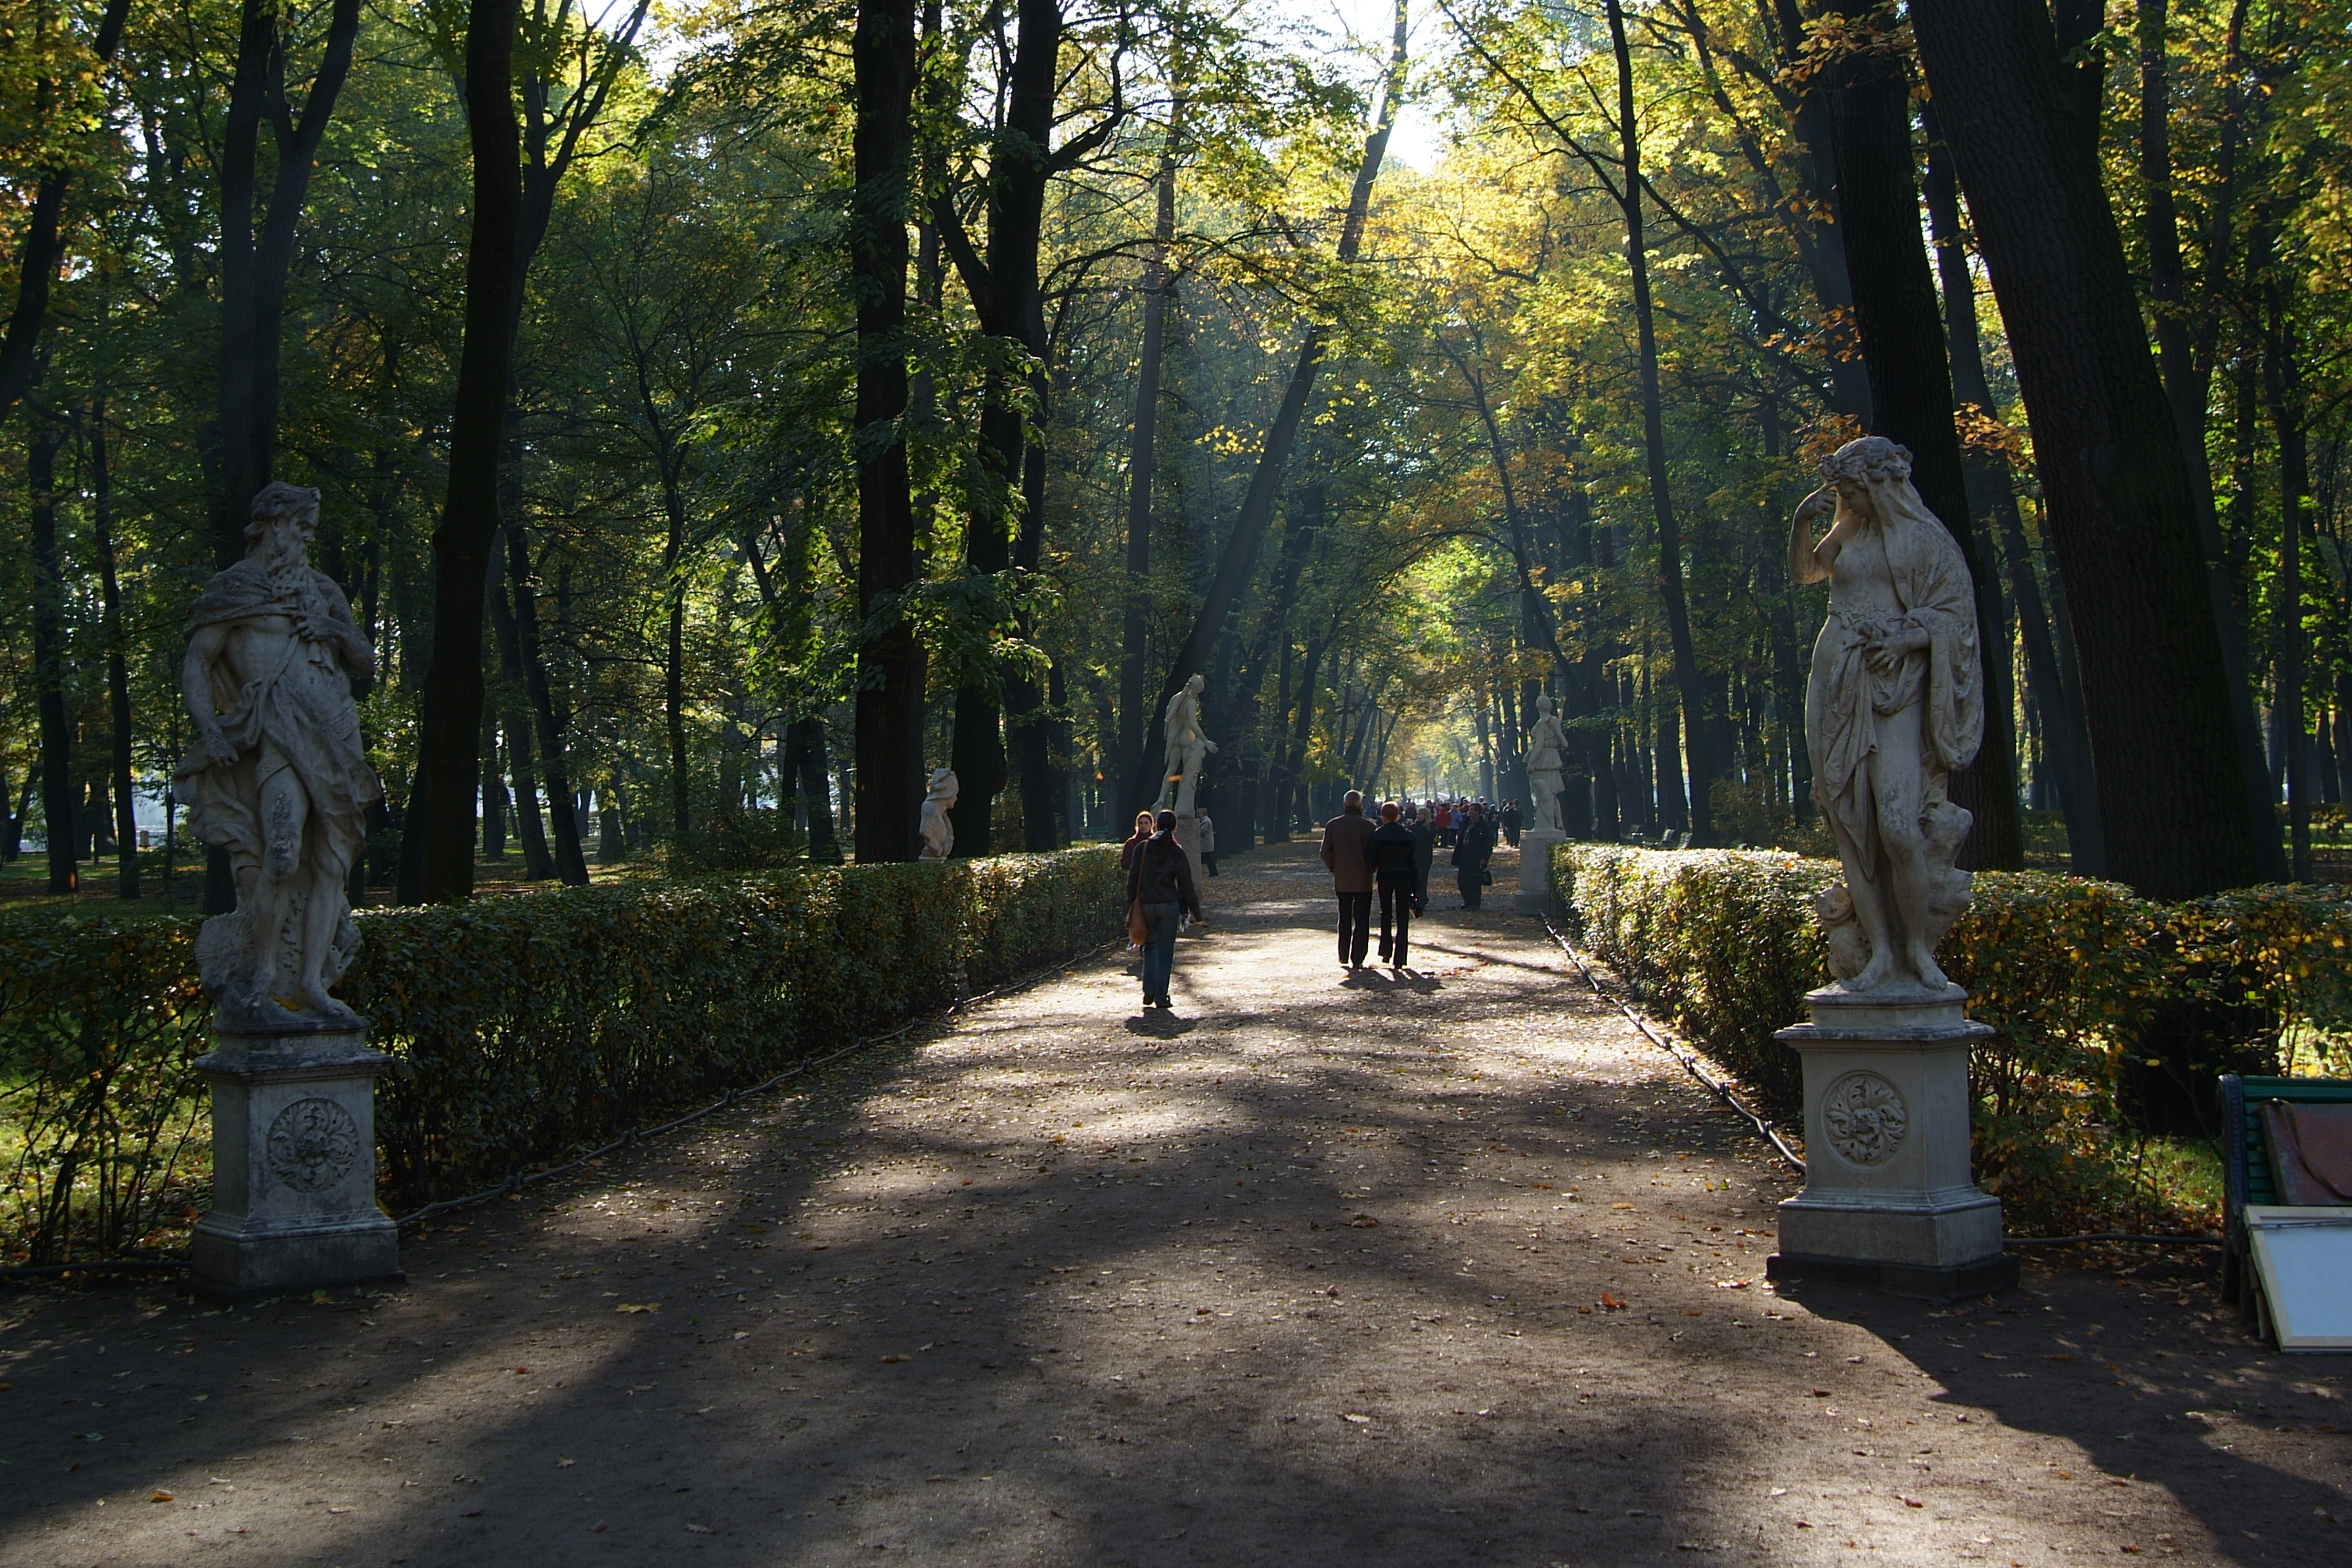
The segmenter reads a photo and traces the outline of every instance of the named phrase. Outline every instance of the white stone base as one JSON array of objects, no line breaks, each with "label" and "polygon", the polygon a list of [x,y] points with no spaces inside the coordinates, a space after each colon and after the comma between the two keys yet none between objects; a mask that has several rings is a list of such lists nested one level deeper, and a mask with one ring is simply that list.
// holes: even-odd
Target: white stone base
[{"label": "white stone base", "polygon": [[1538,915],[1549,913],[1552,907],[1550,854],[1552,847],[1569,837],[1559,830],[1538,826],[1524,829],[1520,835],[1518,884],[1514,908],[1519,914]]},{"label": "white stone base", "polygon": [[1833,986],[1809,995],[1812,1020],[1777,1036],[1804,1057],[1807,1186],[1780,1206],[1780,1251],[1768,1264],[1771,1279],[1827,1278],[1870,1283],[1912,1294],[1945,1297],[2004,1287],[2016,1279],[2017,1260],[2003,1256],[2000,1205],[1972,1184],[1969,1166],[1971,1105],[1967,1079],[1969,1050],[1992,1030],[1965,1018],[1963,990],[1853,996]]},{"label": "white stone base", "polygon": [[191,1247],[194,1289],[212,1300],[237,1300],[323,1287],[401,1280],[395,1227],[375,1200],[373,1082],[392,1059],[366,1047],[363,1026],[261,1034],[215,1031],[215,1048],[196,1064],[212,1084],[214,1136],[214,1205],[196,1226]]}]

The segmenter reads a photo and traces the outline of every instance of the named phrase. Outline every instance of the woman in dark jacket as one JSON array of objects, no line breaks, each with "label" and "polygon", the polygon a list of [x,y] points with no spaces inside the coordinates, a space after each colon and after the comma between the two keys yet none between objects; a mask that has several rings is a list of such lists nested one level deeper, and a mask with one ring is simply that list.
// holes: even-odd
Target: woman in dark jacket
[{"label": "woman in dark jacket", "polygon": [[1151,836],[1155,826],[1153,814],[1147,810],[1137,813],[1134,830],[1121,847],[1121,864],[1123,871],[1132,871],[1137,853]]},{"label": "woman in dark jacket", "polygon": [[1174,837],[1175,813],[1162,810],[1156,819],[1157,831],[1135,850],[1129,876],[1129,900],[1139,907],[1148,931],[1143,944],[1142,984],[1144,1007],[1173,1008],[1169,994],[1180,913],[1189,913],[1195,921],[1205,923],[1187,854]]},{"label": "woman in dark jacket", "polygon": [[1379,950],[1381,960],[1396,971],[1406,968],[1409,925],[1420,894],[1420,869],[1415,835],[1402,824],[1398,804],[1391,800],[1381,806],[1381,824],[1371,836],[1365,857],[1374,878],[1381,914]]}]

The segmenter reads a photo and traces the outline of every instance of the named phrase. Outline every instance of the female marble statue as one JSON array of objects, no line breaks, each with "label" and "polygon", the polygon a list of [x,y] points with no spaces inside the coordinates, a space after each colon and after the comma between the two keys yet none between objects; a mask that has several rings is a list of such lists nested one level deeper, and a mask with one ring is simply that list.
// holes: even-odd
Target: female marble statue
[{"label": "female marble statue", "polygon": [[[1949,533],[1926,507],[1910,479],[1910,453],[1882,437],[1849,441],[1820,465],[1826,483],[1796,509],[1790,540],[1792,574],[1799,583],[1831,582],[1829,614],[1814,650],[1805,710],[1813,797],[1835,839],[1845,873],[1843,883],[1824,896],[1822,913],[1832,932],[1832,968],[1847,992],[1919,987],[1940,993],[1948,983],[1933,958],[1936,943],[1969,901],[1969,875],[1952,866],[1973,816],[1947,799],[1948,775],[1973,761],[1982,736],[1984,711],[1973,589],[1968,568]],[[1812,520],[1833,511],[1833,526],[1817,543],[1810,542]]]},{"label": "female marble statue", "polygon": [[961,789],[957,774],[950,769],[942,768],[933,772],[920,809],[919,828],[921,846],[918,858],[929,861],[943,861],[950,856],[954,840],[953,823],[948,814],[956,806]]},{"label": "female marble statue", "polygon": [[1557,700],[1548,693],[1538,697],[1536,704],[1538,715],[1529,733],[1526,767],[1530,800],[1537,821],[1531,826],[1558,832],[1564,831],[1559,799],[1564,785],[1568,746],[1564,730],[1557,716]]}]

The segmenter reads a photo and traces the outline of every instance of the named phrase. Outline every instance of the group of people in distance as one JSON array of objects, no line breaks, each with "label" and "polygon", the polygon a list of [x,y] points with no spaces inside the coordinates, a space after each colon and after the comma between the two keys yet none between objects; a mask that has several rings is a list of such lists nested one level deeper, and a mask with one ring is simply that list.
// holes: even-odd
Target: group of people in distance
[{"label": "group of people in distance", "polygon": [[[1448,847],[1465,910],[1478,910],[1492,876],[1487,867],[1503,832],[1516,844],[1517,812],[1509,802],[1499,812],[1482,800],[1387,801],[1378,805],[1378,821],[1367,815],[1362,795],[1351,789],[1344,796],[1341,813],[1325,825],[1319,855],[1331,874],[1339,908],[1338,957],[1350,972],[1364,969],[1372,948],[1371,916],[1375,897],[1379,906],[1378,960],[1397,972],[1408,967],[1411,921],[1426,912],[1431,872],[1438,847]],[[1140,952],[1143,1006],[1169,1009],[1175,940],[1185,921],[1206,923],[1191,858],[1178,839],[1176,812],[1139,812],[1120,853],[1128,879],[1130,952]],[[1195,815],[1192,837],[1205,875],[1216,876],[1213,826],[1204,808]]]},{"label": "group of people in distance", "polygon": [[1483,800],[1451,802],[1424,811],[1411,800],[1381,802],[1377,825],[1366,813],[1362,795],[1351,790],[1344,795],[1341,814],[1325,824],[1320,856],[1330,872],[1339,906],[1338,960],[1344,968],[1361,970],[1371,949],[1371,905],[1376,895],[1380,909],[1379,961],[1400,972],[1408,966],[1410,922],[1414,916],[1426,912],[1433,853],[1442,844],[1449,847],[1465,910],[1480,910],[1498,836],[1497,817]]}]

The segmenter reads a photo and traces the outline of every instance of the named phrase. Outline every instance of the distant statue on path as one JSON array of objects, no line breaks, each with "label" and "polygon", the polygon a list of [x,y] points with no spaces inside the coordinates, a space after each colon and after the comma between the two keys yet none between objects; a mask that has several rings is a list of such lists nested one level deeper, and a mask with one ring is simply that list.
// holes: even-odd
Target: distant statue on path
[{"label": "distant statue on path", "polygon": [[949,814],[957,804],[961,784],[954,771],[942,767],[932,773],[921,808],[919,829],[922,844],[919,858],[927,861],[943,861],[950,856],[954,841],[953,823]]},{"label": "distant statue on path", "polygon": [[356,1015],[328,994],[359,944],[345,888],[365,842],[364,812],[383,793],[364,754],[351,681],[374,678],[374,656],[335,582],[306,563],[318,513],[319,491],[280,483],[268,485],[253,500],[247,557],[209,579],[190,611],[181,683],[197,742],[176,769],[176,791],[189,805],[188,826],[201,840],[227,850],[236,891],[236,909],[205,922],[196,944],[199,973],[220,1014],[229,1022],[265,1026],[287,1022],[287,1008],[313,1020],[351,1021]]},{"label": "distant statue on path", "polygon": [[1529,732],[1526,765],[1530,798],[1538,827],[1564,833],[1559,797],[1565,786],[1568,740],[1556,712],[1557,700],[1548,693],[1538,697],[1536,706],[1539,716]]},{"label": "distant statue on path", "polygon": [[[1949,984],[1934,958],[1936,945],[1970,901],[1970,874],[1953,866],[1974,819],[1948,798],[1948,779],[1976,757],[1985,723],[1979,636],[1970,574],[1950,534],[1927,508],[1911,481],[1911,454],[1882,437],[1847,442],[1820,465],[1826,483],[1799,506],[1791,521],[1790,562],[1796,582],[1831,582],[1829,613],[1814,650],[1806,703],[1806,736],[1814,776],[1812,795],[1836,842],[1845,875],[1820,900],[1819,911],[1829,932],[1832,972],[1848,993],[1923,988],[1939,994]],[[1833,525],[1817,543],[1810,537],[1812,520],[1834,513]]]},{"label": "distant statue on path", "polygon": [[1155,809],[1175,809],[1181,818],[1190,819],[1194,810],[1194,791],[1207,754],[1215,754],[1219,747],[1204,736],[1200,724],[1200,697],[1204,686],[1203,677],[1195,673],[1168,702],[1164,718],[1166,742],[1162,786]]}]

